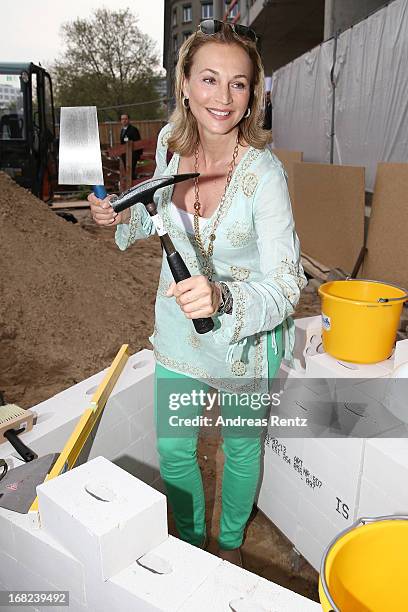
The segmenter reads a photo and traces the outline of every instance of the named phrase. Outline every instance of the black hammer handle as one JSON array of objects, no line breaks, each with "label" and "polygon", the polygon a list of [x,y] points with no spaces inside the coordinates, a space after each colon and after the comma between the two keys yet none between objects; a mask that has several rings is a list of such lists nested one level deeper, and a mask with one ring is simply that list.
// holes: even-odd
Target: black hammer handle
[{"label": "black hammer handle", "polygon": [[[178,282],[187,278],[192,277],[188,270],[183,260],[178,252],[175,251],[168,255],[167,256],[167,260],[175,281]],[[200,318],[196,319],[192,319],[195,328],[197,333],[202,334],[206,333],[212,330],[214,326],[214,321],[210,318]]]},{"label": "black hammer handle", "polygon": [[34,460],[37,456],[30,448],[25,445],[23,441],[19,438],[17,434],[25,430],[23,429],[15,430],[11,429],[3,433],[4,436],[12,445],[25,462],[30,462]]}]

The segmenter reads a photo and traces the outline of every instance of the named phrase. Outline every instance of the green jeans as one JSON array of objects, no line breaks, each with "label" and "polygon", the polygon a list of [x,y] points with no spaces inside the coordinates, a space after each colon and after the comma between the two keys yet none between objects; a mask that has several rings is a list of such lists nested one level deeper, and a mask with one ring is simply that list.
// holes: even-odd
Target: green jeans
[{"label": "green jeans", "polygon": [[[199,390],[208,391],[210,387],[190,377],[170,371],[156,363],[154,392],[155,400],[154,404],[157,435],[157,447],[160,463],[160,473],[165,485],[179,535],[181,539],[197,546],[202,546],[206,536],[205,511],[205,500],[201,474],[197,461],[197,436],[199,427],[193,427],[172,438],[160,425],[160,420],[167,409],[169,389],[181,389],[186,394]],[[252,510],[259,479],[262,444],[261,434],[251,431],[251,435],[229,435],[223,430],[224,467],[222,485],[222,509],[220,521],[219,546],[225,550],[236,548],[242,544],[245,526]],[[268,379],[273,379],[277,374],[283,354],[282,325],[276,328],[276,340],[277,352],[272,346],[271,333],[267,333],[268,363]],[[203,413],[203,407],[188,407],[188,416],[193,417]],[[232,414],[230,405],[228,414]]]}]

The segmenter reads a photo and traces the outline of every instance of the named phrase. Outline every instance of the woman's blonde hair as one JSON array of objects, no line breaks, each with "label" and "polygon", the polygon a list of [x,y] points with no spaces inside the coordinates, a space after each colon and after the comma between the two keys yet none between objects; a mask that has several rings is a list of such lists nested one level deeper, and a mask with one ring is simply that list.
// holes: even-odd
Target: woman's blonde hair
[{"label": "woman's blonde hair", "polygon": [[191,155],[199,138],[197,123],[190,109],[185,107],[183,103],[183,80],[189,78],[195,54],[204,45],[213,42],[224,44],[237,44],[247,53],[252,63],[252,80],[250,85],[251,91],[249,102],[250,116],[241,120],[239,124],[239,144],[247,144],[261,150],[272,140],[271,132],[262,128],[264,117],[264,71],[262,62],[255,43],[248,39],[237,35],[226,22],[220,31],[212,35],[207,35],[199,31],[191,35],[182,45],[179,51],[179,56],[176,68],[175,89],[176,106],[169,120],[172,125],[171,135],[168,139],[168,148],[182,155]]}]

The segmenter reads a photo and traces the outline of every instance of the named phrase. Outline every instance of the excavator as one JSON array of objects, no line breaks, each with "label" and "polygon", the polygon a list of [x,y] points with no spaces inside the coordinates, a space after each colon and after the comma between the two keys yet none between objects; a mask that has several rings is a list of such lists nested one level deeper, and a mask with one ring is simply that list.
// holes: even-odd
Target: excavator
[{"label": "excavator", "polygon": [[33,63],[0,63],[0,171],[5,172],[19,184],[44,201],[51,202],[57,183],[57,173],[58,141],[55,131],[55,118],[51,76],[44,68]]}]

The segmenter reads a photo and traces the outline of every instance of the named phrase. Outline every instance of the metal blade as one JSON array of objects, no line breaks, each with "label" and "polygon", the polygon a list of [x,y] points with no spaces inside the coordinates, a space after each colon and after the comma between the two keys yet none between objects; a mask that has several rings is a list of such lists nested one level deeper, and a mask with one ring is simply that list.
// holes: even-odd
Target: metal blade
[{"label": "metal blade", "polygon": [[60,121],[59,174],[58,178],[59,184],[92,185],[103,185],[103,177],[97,115],[97,110],[95,106],[87,107],[61,107]]}]

